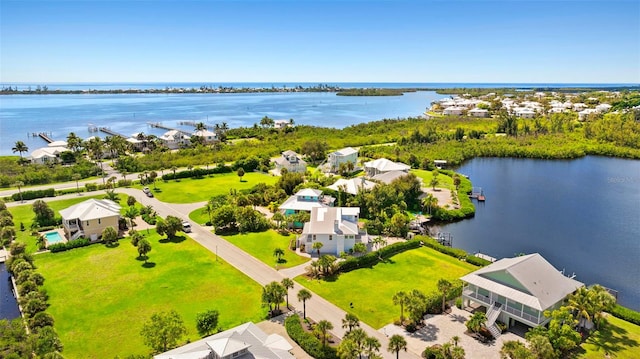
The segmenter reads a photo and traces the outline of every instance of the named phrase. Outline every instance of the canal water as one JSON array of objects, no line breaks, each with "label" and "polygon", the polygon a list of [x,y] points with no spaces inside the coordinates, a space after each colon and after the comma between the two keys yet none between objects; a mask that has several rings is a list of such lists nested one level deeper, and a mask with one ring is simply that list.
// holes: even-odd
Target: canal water
[{"label": "canal water", "polygon": [[476,158],[464,164],[456,170],[469,176],[474,186],[481,187],[486,197],[486,203],[476,203],[476,214],[474,218],[443,226],[440,230],[454,235],[454,246],[470,252],[481,252],[497,258],[510,257],[520,253],[539,253],[558,269],[568,275],[575,274],[577,279],[588,285],[596,283],[618,291],[620,304],[640,311],[640,201],[640,161],[590,156],[573,160],[544,160],[501,158]]},{"label": "canal water", "polygon": [[12,285],[10,279],[9,274],[6,267],[4,263],[0,263],[0,319],[12,319],[19,318],[20,314],[17,302],[14,295],[12,291]]}]

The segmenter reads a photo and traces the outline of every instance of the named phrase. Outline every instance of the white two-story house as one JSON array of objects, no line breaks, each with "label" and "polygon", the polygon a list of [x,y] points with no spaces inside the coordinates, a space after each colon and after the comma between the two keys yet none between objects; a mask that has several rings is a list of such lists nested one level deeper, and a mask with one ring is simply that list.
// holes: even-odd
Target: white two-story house
[{"label": "white two-story house", "polygon": [[274,161],[277,172],[281,172],[285,168],[288,172],[299,173],[305,173],[307,168],[307,164],[296,152],[289,150],[282,152],[282,156],[277,158]]},{"label": "white two-story house", "polygon": [[347,147],[331,153],[328,156],[327,164],[329,172],[337,172],[341,164],[346,164],[350,162],[355,166],[357,164],[358,156],[358,150],[350,147]]},{"label": "white two-story house", "polygon": [[87,238],[93,241],[98,240],[102,235],[102,231],[108,227],[113,227],[117,232],[119,227],[120,212],[121,206],[113,201],[106,199],[90,199],[85,201],[64,209],[59,212],[62,218],[62,222],[66,236],[70,240],[74,240],[82,237]]},{"label": "white two-story house", "polygon": [[357,242],[368,244],[368,236],[365,230],[360,228],[358,222],[360,209],[357,207],[316,207],[311,210],[310,221],[304,224],[304,228],[298,240],[298,246],[304,244],[306,253],[314,253],[313,244],[320,241],[323,245],[320,250],[320,254],[329,254],[338,256],[343,252],[349,252]]}]

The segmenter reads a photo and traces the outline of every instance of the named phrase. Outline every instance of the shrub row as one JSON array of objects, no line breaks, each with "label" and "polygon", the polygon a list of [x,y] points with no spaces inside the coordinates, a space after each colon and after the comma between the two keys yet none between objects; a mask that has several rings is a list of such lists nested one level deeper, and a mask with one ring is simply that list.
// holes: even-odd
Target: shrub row
[{"label": "shrub row", "polygon": [[164,181],[176,179],[190,178],[195,177],[197,178],[212,174],[228,173],[232,172],[232,168],[228,166],[224,165],[225,166],[216,166],[212,168],[207,169],[199,168],[195,168],[191,170],[187,170],[174,173],[168,173],[163,175],[162,178]]},{"label": "shrub row", "polygon": [[348,272],[360,268],[373,266],[386,257],[387,258],[410,249],[418,248],[420,245],[420,241],[414,239],[404,242],[400,242],[381,248],[380,250],[368,253],[360,257],[352,257],[340,263],[339,272]]},{"label": "shrub row", "polygon": [[337,359],[338,357],[336,349],[328,346],[323,347],[322,342],[312,335],[304,330],[300,321],[300,317],[296,314],[286,317],[285,323],[285,327],[288,335],[308,354],[312,357],[318,359]]},{"label": "shrub row", "polygon": [[631,323],[638,325],[640,325],[640,312],[635,311],[617,304],[616,304],[613,310],[609,313],[616,317]]},{"label": "shrub row", "polygon": [[70,250],[70,249],[82,247],[87,246],[91,244],[91,241],[88,239],[82,238],[74,240],[63,243],[57,243],[50,246],[47,248],[53,253],[60,252]]},{"label": "shrub row", "polygon": [[416,240],[422,241],[424,245],[440,252],[459,259],[463,259],[469,263],[478,266],[485,266],[492,263],[486,260],[467,253],[467,252],[461,249],[446,246],[441,244],[436,240],[430,237],[424,236],[416,236],[415,239]]},{"label": "shrub row", "polygon": [[55,189],[49,188],[50,189],[39,190],[35,190],[23,191],[18,193],[14,193],[11,197],[13,201],[17,201],[21,199],[26,200],[48,197],[55,197]]}]

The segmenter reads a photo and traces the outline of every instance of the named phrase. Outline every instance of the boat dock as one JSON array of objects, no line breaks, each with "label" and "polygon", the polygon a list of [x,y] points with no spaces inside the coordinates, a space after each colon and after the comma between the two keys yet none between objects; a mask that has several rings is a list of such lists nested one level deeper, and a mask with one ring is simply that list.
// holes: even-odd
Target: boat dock
[{"label": "boat dock", "polygon": [[[146,123],[151,127],[154,128],[158,128],[170,131],[177,131],[186,135],[190,136],[191,134],[189,132],[175,128],[163,125],[162,123],[156,122],[150,122]],[[181,125],[184,122],[180,122]]]},{"label": "boat dock", "polygon": [[493,263],[493,261],[494,263],[497,259],[491,256],[478,252],[473,255],[478,258],[486,260]]},{"label": "boat dock", "polygon": [[472,190],[470,197],[479,201],[485,201],[485,196],[481,187],[473,187]]},{"label": "boat dock", "polygon": [[41,132],[36,135],[38,136],[48,143],[51,143],[55,141],[50,137],[51,135],[51,133],[48,134],[44,132]]},{"label": "boat dock", "polygon": [[99,129],[100,131],[112,136],[116,136],[121,137],[126,139],[130,137],[116,132],[106,127],[100,127]]},{"label": "boat dock", "polygon": [[[198,123],[194,121],[181,121],[180,120],[179,125],[184,126],[191,126],[196,127]],[[216,130],[216,126],[212,125],[205,124],[205,128],[209,130],[214,131]]]}]

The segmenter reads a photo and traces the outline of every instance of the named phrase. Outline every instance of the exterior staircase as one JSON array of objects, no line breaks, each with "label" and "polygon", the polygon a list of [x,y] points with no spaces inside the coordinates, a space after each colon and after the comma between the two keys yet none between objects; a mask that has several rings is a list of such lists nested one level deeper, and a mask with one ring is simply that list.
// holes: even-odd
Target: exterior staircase
[{"label": "exterior staircase", "polygon": [[501,335],[501,330],[495,324],[491,324],[493,325],[487,326],[487,328],[493,337],[496,339]]},{"label": "exterior staircase", "polygon": [[69,239],[72,240],[70,241],[75,240],[81,237],[82,235],[83,237],[83,231],[81,230],[78,231]]},{"label": "exterior staircase", "polygon": [[493,325],[497,319],[501,312],[501,303],[495,302],[494,302],[492,306],[487,310],[486,315],[487,319],[486,326],[489,327]]}]

